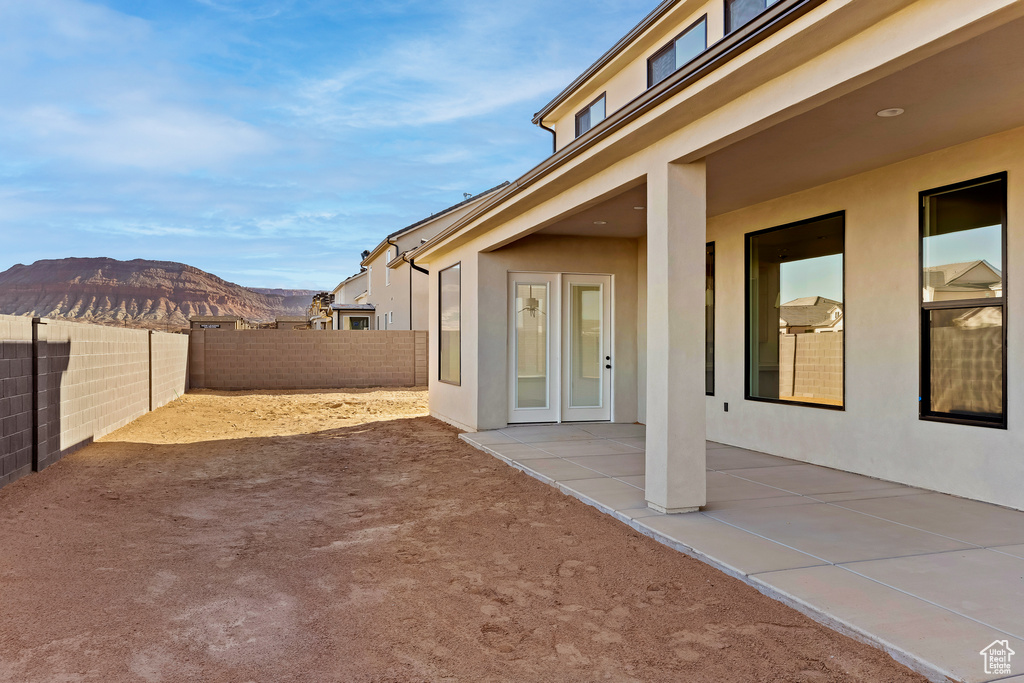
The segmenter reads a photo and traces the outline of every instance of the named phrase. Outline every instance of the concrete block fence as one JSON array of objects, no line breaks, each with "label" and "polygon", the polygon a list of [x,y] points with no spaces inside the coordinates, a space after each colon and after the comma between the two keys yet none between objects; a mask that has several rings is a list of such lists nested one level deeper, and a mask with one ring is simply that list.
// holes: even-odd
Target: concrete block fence
[{"label": "concrete block fence", "polygon": [[187,389],[188,336],[17,316],[0,316],[0,487],[43,467],[185,393]]},{"label": "concrete block fence", "polygon": [[190,387],[226,390],[261,390],[423,386],[427,384],[427,331],[221,330],[191,330]]}]

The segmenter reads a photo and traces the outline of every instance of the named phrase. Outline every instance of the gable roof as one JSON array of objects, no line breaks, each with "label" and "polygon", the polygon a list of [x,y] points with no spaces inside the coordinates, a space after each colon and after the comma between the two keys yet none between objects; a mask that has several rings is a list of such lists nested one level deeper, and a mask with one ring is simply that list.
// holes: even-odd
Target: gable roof
[{"label": "gable roof", "polygon": [[787,326],[796,327],[803,327],[832,326],[836,321],[831,318],[832,311],[837,308],[842,312],[842,303],[834,300],[819,296],[812,296],[795,299],[780,306],[779,313],[780,318]]},{"label": "gable roof", "polygon": [[391,245],[391,240],[424,226],[466,205],[477,201],[496,191],[509,185],[509,180],[477,194],[469,197],[440,211],[387,235],[377,246],[372,249],[366,257],[361,261],[361,265],[371,261],[384,249]]},{"label": "gable roof", "polygon": [[[939,288],[956,285],[960,287],[983,289],[989,289],[988,285],[1002,281],[1001,271],[984,260],[975,260],[966,262],[960,262],[928,267],[924,268],[924,283],[926,287]],[[991,271],[993,275],[993,279],[989,281],[959,282],[956,281],[981,265]]]}]

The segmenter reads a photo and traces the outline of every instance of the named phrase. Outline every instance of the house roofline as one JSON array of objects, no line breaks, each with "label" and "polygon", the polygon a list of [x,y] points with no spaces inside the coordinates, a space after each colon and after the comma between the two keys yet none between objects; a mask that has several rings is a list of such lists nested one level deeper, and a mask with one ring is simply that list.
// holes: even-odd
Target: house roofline
[{"label": "house roofline", "polygon": [[656,85],[649,88],[582,136],[576,139],[506,186],[464,217],[411,251],[415,256],[428,253],[493,208],[532,185],[649,111],[655,108],[726,63],[769,37],[827,1],[823,0],[781,0],[754,20],[730,34],[711,47],[690,63]]},{"label": "house roofline", "polygon": [[390,246],[396,246],[390,241],[442,217],[466,205],[481,199],[505,186],[509,185],[509,180],[465,199],[434,214],[389,234],[375,247],[371,250],[367,257],[360,262],[360,266],[365,266],[383,250]]},{"label": "house roofline", "polygon": [[582,85],[591,78],[636,40],[643,33],[660,19],[672,8],[685,0],[664,0],[611,48],[600,57],[589,67],[534,115],[532,123],[540,125],[545,117],[566,100]]}]

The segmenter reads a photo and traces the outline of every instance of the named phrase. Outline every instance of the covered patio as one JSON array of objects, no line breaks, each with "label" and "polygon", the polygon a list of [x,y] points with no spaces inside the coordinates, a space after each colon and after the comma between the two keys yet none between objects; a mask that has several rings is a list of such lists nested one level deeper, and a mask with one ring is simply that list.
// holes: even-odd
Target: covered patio
[{"label": "covered patio", "polygon": [[981,650],[994,641],[1010,639],[1011,647],[1024,639],[1024,513],[996,506],[707,441],[707,504],[697,513],[681,515],[662,514],[649,508],[645,499],[645,426],[637,424],[580,423],[573,425],[526,425],[460,435],[464,441],[616,518],[648,536],[706,562],[838,630],[881,647],[902,662],[936,680],[989,681],[1024,681],[1023,675],[985,674]]}]

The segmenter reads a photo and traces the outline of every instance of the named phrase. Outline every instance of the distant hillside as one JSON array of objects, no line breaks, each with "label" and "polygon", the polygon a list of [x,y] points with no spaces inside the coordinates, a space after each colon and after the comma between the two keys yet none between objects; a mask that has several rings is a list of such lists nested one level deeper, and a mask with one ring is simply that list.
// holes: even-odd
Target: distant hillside
[{"label": "distant hillside", "polygon": [[155,329],[187,327],[190,315],[238,315],[250,321],[268,321],[280,316],[304,314],[314,292],[303,290],[248,289],[191,266],[173,262],[142,260],[121,261],[107,258],[69,258],[56,260],[41,260],[27,266],[19,264],[0,274],[0,314],[54,317],[105,324],[118,324]]}]

